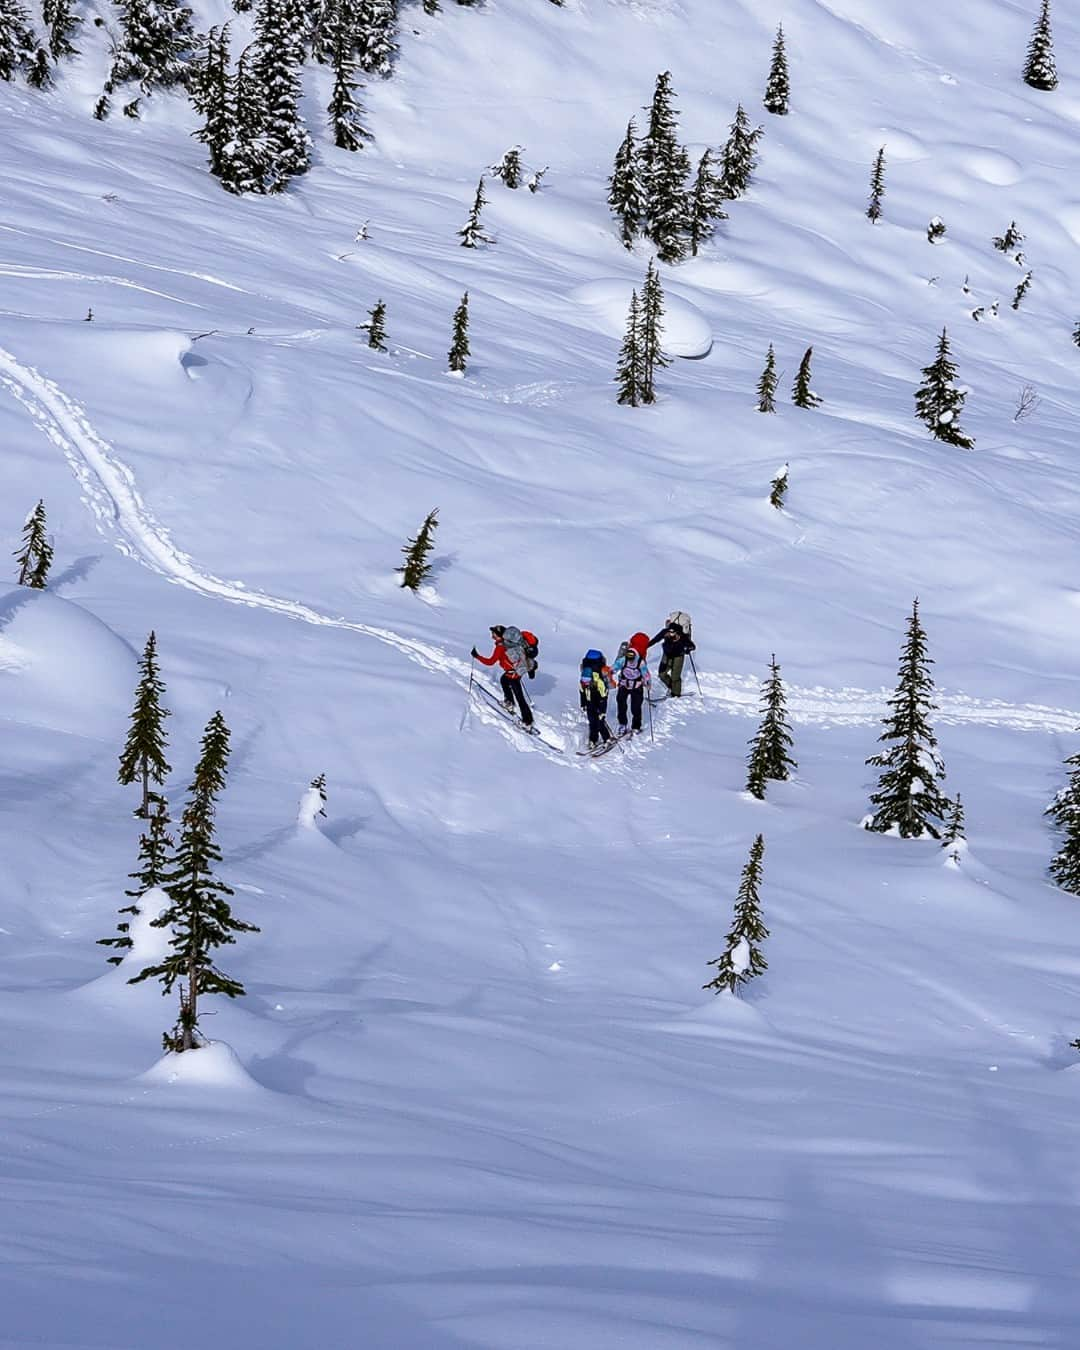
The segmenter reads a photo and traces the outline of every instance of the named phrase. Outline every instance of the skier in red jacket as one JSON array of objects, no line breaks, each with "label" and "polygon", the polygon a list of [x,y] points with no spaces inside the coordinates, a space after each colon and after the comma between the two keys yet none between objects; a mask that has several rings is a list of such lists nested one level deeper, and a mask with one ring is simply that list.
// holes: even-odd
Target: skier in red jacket
[{"label": "skier in red jacket", "polygon": [[500,681],[505,709],[513,713],[515,698],[524,725],[530,728],[533,724],[533,714],[521,683],[522,675],[527,668],[524,648],[518,644],[511,644],[509,650],[504,640],[507,629],[502,625],[493,625],[490,630],[495,647],[490,657],[482,656],[474,646],[471,650],[472,657],[488,667],[498,664],[502,671]]}]

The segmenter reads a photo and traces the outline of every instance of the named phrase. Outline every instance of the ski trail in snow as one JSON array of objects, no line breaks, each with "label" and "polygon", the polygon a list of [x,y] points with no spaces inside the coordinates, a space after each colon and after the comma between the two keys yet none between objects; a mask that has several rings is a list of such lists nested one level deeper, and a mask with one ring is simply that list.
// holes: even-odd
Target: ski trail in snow
[{"label": "ski trail in snow", "polygon": [[[242,582],[222,579],[204,571],[171,541],[168,531],[157,522],[139,494],[133,474],[92,427],[83,410],[52,381],[0,347],[0,381],[25,408],[36,425],[64,454],[103,533],[113,533],[117,549],[173,582],[211,598],[274,612],[301,622],[358,633],[388,645],[428,670],[444,675],[466,690],[471,667],[441,648],[387,629],[319,611],[303,603],[249,588]],[[938,723],[1000,726],[1022,731],[1070,734],[1080,725],[1080,711],[1035,704],[1018,705],[937,690]],[[891,690],[833,689],[785,685],[791,721],[822,726],[873,725],[881,722]],[[728,673],[705,673],[700,676],[702,697],[679,702],[679,725],[699,708],[720,709],[734,716],[759,716],[761,683],[757,677]],[[568,762],[564,755],[476,707],[479,716],[519,749],[528,749],[561,763]],[[565,718],[559,729],[572,741],[576,730]],[[670,739],[670,730],[659,728],[661,742]]]}]

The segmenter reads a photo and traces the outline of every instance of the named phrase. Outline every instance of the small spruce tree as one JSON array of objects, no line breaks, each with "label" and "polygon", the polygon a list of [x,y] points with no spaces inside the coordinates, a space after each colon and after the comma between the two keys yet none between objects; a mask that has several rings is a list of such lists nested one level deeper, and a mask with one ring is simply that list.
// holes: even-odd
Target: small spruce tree
[{"label": "small spruce tree", "polygon": [[941,840],[942,847],[946,849],[953,849],[952,856],[954,861],[958,861],[962,848],[966,846],[965,823],[964,811],[960,795],[958,794],[949,805],[949,812],[944,827]]},{"label": "small spruce tree", "polygon": [[792,399],[795,405],[800,408],[811,409],[819,406],[822,400],[812,389],[812,373],[811,369],[813,352],[812,345],[806,351],[800,363],[793,386]]},{"label": "small spruce tree", "polygon": [[786,462],[778,471],[775,477],[771,480],[770,505],[779,510],[783,509],[789,485],[789,466]]},{"label": "small spruce tree", "polygon": [[946,226],[943,220],[939,217],[935,216],[929,222],[927,228],[927,234],[928,242],[935,244],[946,235]]},{"label": "small spruce tree", "polygon": [[1072,335],[1072,340],[1077,347],[1080,347],[1080,319],[1078,319],[1074,327]]},{"label": "small spruce tree", "polygon": [[368,322],[365,326],[368,334],[368,346],[381,352],[387,352],[385,323],[386,309],[385,301],[379,300],[369,312]]},{"label": "small spruce tree", "polygon": [[885,147],[881,147],[878,152],[874,163],[871,176],[870,197],[866,214],[872,223],[876,223],[883,213],[882,201],[885,194]]},{"label": "small spruce tree", "polygon": [[770,113],[776,115],[786,115],[789,111],[789,101],[790,91],[788,66],[783,29],[782,25],[778,27],[772,50],[772,60],[763,100],[765,109]]},{"label": "small spruce tree", "polygon": [[720,177],[713,172],[711,164],[711,151],[706,149],[701,158],[687,200],[687,213],[686,228],[691,254],[697,256],[700,245],[712,237],[716,223],[727,218],[721,204],[724,199],[723,186]]},{"label": "small spruce tree", "polygon": [[1023,242],[1024,236],[1019,230],[1015,221],[1012,221],[1003,235],[993,237],[992,242],[995,249],[1007,254],[1017,249]]},{"label": "small spruce tree", "polygon": [[502,181],[507,188],[516,189],[520,187],[522,180],[523,169],[521,157],[522,146],[514,146],[506,150],[501,160],[497,164],[490,166],[490,172]]},{"label": "small spruce tree", "polygon": [[775,396],[779,378],[776,366],[774,347],[770,344],[767,354],[765,365],[757,385],[757,393],[758,397],[757,410],[762,413],[776,413],[776,407]]},{"label": "small spruce tree", "polygon": [[655,382],[655,372],[670,365],[670,360],[663,353],[661,345],[664,309],[663,292],[655,260],[650,260],[641,294],[641,317],[639,343],[642,373],[641,402],[651,404],[656,401]]},{"label": "small spruce tree", "polygon": [[26,519],[22,532],[23,544],[14,554],[18,568],[18,584],[35,589],[46,589],[48,575],[53,559],[53,549],[48,539],[46,516],[43,500],[39,502]]},{"label": "small spruce tree", "polygon": [[415,593],[432,576],[432,566],[428,559],[434,547],[434,534],[438,524],[438,508],[434,508],[427,515],[417,535],[408,541],[401,551],[405,557],[405,563],[396,570],[402,576],[401,587],[409,589]]},{"label": "small spruce tree", "polygon": [[936,359],[927,367],[923,368],[924,382],[916,392],[915,401],[917,414],[936,439],[966,449],[974,447],[974,440],[963,432],[958,420],[966,398],[966,391],[956,383],[957,369],[951,358],[947,332],[944,328],[938,341]]},{"label": "small spruce tree", "polygon": [[644,200],[639,166],[635,124],[632,118],[628,125],[625,137],[616,153],[612,173],[608,181],[608,205],[620,223],[620,238],[626,248],[631,250],[635,238],[640,231],[644,212]]},{"label": "small spruce tree", "polygon": [[328,800],[326,780],[326,773],[321,773],[312,779],[309,786],[318,793],[321,804],[319,814],[323,816],[327,814],[325,808]]},{"label": "small spruce tree", "polygon": [[1049,868],[1050,875],[1058,886],[1074,894],[1080,894],[1080,754],[1075,754],[1065,759],[1065,765],[1071,771],[1067,785],[1059,790],[1046,812],[1064,836],[1060,848],[1051,861]]},{"label": "small spruce tree", "polygon": [[615,380],[618,387],[617,404],[637,407],[642,401],[643,367],[640,341],[641,335],[640,299],[636,288],[632,293],[626,329],[617,364]]},{"label": "small spruce tree", "polygon": [[756,145],[763,133],[763,127],[753,128],[741,103],[739,103],[722,156],[722,179],[725,195],[733,199],[742,196],[748,188],[758,163]]},{"label": "small spruce tree", "polygon": [[770,673],[763,682],[761,692],[761,705],[762,719],[757,732],[750,742],[746,790],[756,798],[764,800],[768,780],[787,781],[797,764],[788,752],[794,741],[787,719],[785,695],[779,667],[774,654],[770,661]]},{"label": "small spruce tree", "polygon": [[1012,310],[1018,310],[1031,284],[1032,278],[1032,273],[1029,269],[1015,289],[1011,304]]},{"label": "small spruce tree", "polygon": [[241,982],[219,970],[213,961],[216,948],[234,943],[236,934],[260,931],[255,925],[236,919],[227,900],[234,892],[214,876],[214,867],[222,858],[214,836],[217,799],[225,786],[229,753],[229,731],[220,712],[215,713],[207,725],[184,812],[177,851],[162,882],[171,903],[151,926],[171,929],[170,952],[161,962],[147,967],[127,982],[133,984],[152,978],[160,979],[164,995],[179,984],[180,1008],[175,1027],[163,1036],[164,1049],[180,1053],[199,1047],[199,1002],[204,995],[221,994],[233,999],[246,993]]},{"label": "small spruce tree", "polygon": [[[129,875],[136,883],[136,887],[124,892],[136,901],[148,890],[161,885],[167,866],[168,854],[173,842],[168,832],[169,821],[167,801],[162,794],[150,793],[149,825],[140,837],[138,869]],[[116,934],[109,938],[98,940],[98,944],[117,949],[117,953],[107,958],[109,964],[119,965],[133,946],[130,930],[130,920],[122,916],[137,915],[141,912],[138,902],[120,908]]]},{"label": "small spruce tree", "polygon": [[761,951],[761,944],[770,936],[761,916],[759,889],[761,881],[764,838],[758,834],[751,848],[747,862],[743,869],[735,903],[733,925],[727,936],[727,945],[723,955],[706,963],[717,968],[714,978],[704,985],[703,989],[734,994],[738,986],[747,983],[767,969],[767,963]]},{"label": "small spruce tree", "polygon": [[866,821],[865,828],[873,832],[898,833],[901,838],[941,837],[940,826],[951,805],[939,787],[946,774],[930,722],[934,685],[930,667],[934,663],[927,653],[927,638],[921,622],[917,597],[907,624],[906,636],[901,650],[896,691],[890,699],[879,742],[889,743],[891,747],[872,756],[865,763],[882,769],[877,789],[869,798],[875,814]]},{"label": "small spruce tree", "polygon": [[1023,70],[1023,79],[1030,86],[1041,91],[1051,91],[1057,87],[1058,81],[1054,56],[1050,9],[1050,0],[1041,0],[1041,8],[1033,30]]},{"label": "small spruce tree", "polygon": [[144,819],[148,816],[151,796],[150,783],[161,786],[172,769],[164,756],[168,741],[164,728],[164,719],[171,714],[160,702],[166,688],[159,672],[155,633],[151,630],[139,662],[140,677],[136,689],[127,740],[119,758],[118,782],[124,785],[140,782],[143,799],[134,814]]},{"label": "small spruce tree", "polygon": [[453,315],[452,341],[448,356],[448,371],[464,374],[466,370],[467,359],[471,353],[468,333],[469,325],[469,314],[468,310],[469,298],[467,290]]},{"label": "small spruce tree", "polygon": [[483,232],[481,224],[481,214],[486,201],[483,189],[484,180],[482,175],[477,186],[475,197],[470,213],[465,225],[457,232],[463,247],[474,248],[480,244],[493,242],[491,238]]}]

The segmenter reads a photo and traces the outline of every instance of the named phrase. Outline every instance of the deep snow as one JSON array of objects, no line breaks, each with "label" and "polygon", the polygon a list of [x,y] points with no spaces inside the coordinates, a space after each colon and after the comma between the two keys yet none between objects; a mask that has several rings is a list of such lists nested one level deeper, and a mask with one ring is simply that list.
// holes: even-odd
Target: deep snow
[{"label": "deep snow", "polygon": [[[157,98],[142,122],[90,120],[104,62],[104,35],[85,25],[82,58],[49,96],[0,87],[8,144],[0,355],[3,512],[12,549],[27,509],[44,496],[58,554],[51,591],[0,593],[0,1114],[1,1346],[171,1350],[207,1338],[270,1350],[307,1346],[831,1350],[1073,1345],[1080,1304],[1075,1288],[1078,904],[1044,880],[1053,841],[1042,815],[1079,724],[1075,303],[1078,20],[1055,15],[1061,89],[1038,95],[1017,78],[1034,6],[975,0],[932,13],[879,0],[633,2],[500,0],[481,9],[407,10],[398,75],[366,91],[376,146],[349,157],[319,138],[317,167],[282,200],[234,201],[209,181],[182,102]],[[220,706],[235,734],[220,828],[237,913],[263,929],[225,952],[249,997],[212,1005],[210,1052],[158,1063],[173,1004],[103,963],[139,832],[115,773],[141,643],[154,627],[167,683],[176,816],[206,718]],[[670,66],[688,143],[721,143],[738,98],[766,125],[758,180],[699,258],[664,273],[675,321],[709,354],[661,371],[655,409],[618,409],[611,383],[621,324],[610,297],[641,283],[649,252],[624,253],[604,205],[604,180],[622,131]],[[672,606],[694,614],[702,693],[654,709],[654,730],[595,763],[542,747],[466,700],[470,647],[496,622],[524,624],[542,637],[535,701],[545,735],[568,752],[579,743],[575,665],[584,648],[658,626]],[[967,809],[969,848],[953,866],[940,849],[859,830],[906,613],[917,592],[937,663],[940,749]],[[738,876],[756,832],[763,834],[767,973],[738,1001],[701,992],[727,933]],[[741,791],[760,678],[775,651],[788,683],[800,773],[757,803]],[[937,445],[913,419],[912,394],[944,323],[953,338],[974,452]],[[547,174],[537,195],[489,184],[491,247],[456,246],[479,171],[515,142]],[[420,600],[396,587],[399,547],[438,504],[435,586]],[[759,110],[772,30],[782,17],[792,64],[792,115]],[[465,381],[444,376],[452,308],[470,289],[473,359]],[[989,244],[1015,217],[1035,279],[1019,313],[1007,306],[1021,271]],[[755,413],[754,386],[771,341],[783,373],[777,417]],[[798,359],[812,343],[820,410],[801,413],[786,400]],[[872,158],[887,145],[885,219],[872,227],[863,214]],[[387,300],[390,355],[371,353],[356,328],[377,298]],[[329,813],[311,829],[297,802],[325,770]],[[787,510],[768,506],[770,479],[790,462]],[[1033,418],[1011,420],[1023,383],[1042,396]],[[969,318],[1001,297],[997,320]]]}]

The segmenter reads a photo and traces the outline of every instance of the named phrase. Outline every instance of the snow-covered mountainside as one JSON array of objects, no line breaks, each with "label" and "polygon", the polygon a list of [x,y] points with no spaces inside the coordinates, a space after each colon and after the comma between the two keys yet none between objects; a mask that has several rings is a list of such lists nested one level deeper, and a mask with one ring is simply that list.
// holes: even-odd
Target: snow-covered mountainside
[{"label": "snow-covered mountainside", "polygon": [[[0,225],[0,538],[15,551],[25,515],[43,498],[56,554],[48,590],[0,590],[0,1309],[0,1345],[16,1350],[177,1350],[192,1346],[541,1350],[911,1350],[1074,1345],[1080,1306],[1075,1277],[1080,901],[1046,879],[1058,838],[1043,815],[1080,740],[1078,382],[1080,19],[1061,3],[1053,16],[1060,87],[1038,92],[1019,79],[1037,0],[904,5],[885,0],[494,0],[474,9],[445,1],[439,14],[403,6],[396,72],[362,90],[371,145],[338,151],[325,130],[328,70],[304,68],[315,163],[280,196],[229,196],[208,173],[194,111],[176,91],[145,99],[142,119],[93,120],[116,14],[91,6],[52,90],[0,83],[7,171]],[[248,996],[205,1001],[206,1050],[160,1058],[175,999],[126,978],[164,950],[145,904],[124,966],[104,962],[138,848],[137,791],[116,782],[140,651],[154,629],[166,688],[170,803],[178,819],[206,720],[220,708],[234,737],[218,835],[235,915],[260,927],[220,955]],[[672,356],[652,407],[617,406],[614,375],[626,305],[654,251],[623,248],[605,200],[614,152],[666,69],[691,157],[723,144],[738,101],[764,129],[755,180],[696,258],[662,267]],[[914,596],[935,658],[938,749],[967,810],[967,852],[864,830],[878,737]],[[657,629],[673,607],[692,614],[700,690],[654,708],[643,735],[595,762],[579,757],[578,667],[583,651]],[[470,648],[501,622],[540,636],[540,671],[531,686],[545,745],[469,694]],[[766,971],[735,998],[707,992],[751,842],[762,833]],[[783,668],[799,771],[758,802],[742,790],[770,654]],[[966,395],[967,451],[933,439],[915,417],[914,394],[945,327]],[[479,175],[515,143],[543,178],[537,193],[486,180],[485,247],[459,246]],[[396,584],[401,545],[439,507],[433,581],[416,596]],[[774,32],[783,21],[791,72],[791,113],[761,107]],[[446,374],[451,316],[468,290],[471,355],[464,379]],[[755,388],[771,343],[780,375],[776,416],[757,412]],[[812,345],[816,410],[791,405],[795,368]],[[866,218],[871,166],[886,147],[884,216]],[[371,350],[357,326],[384,300],[388,353]],[[990,244],[1014,220],[1024,235],[1022,265]],[[769,505],[770,480],[790,464],[784,510]],[[230,18],[222,0],[205,0],[198,28]],[[326,817],[307,784],[326,773]]]}]

